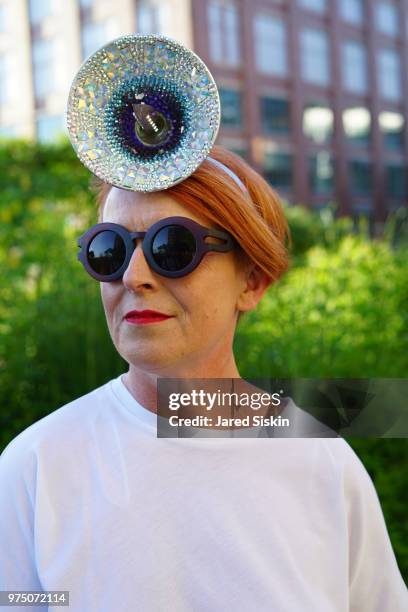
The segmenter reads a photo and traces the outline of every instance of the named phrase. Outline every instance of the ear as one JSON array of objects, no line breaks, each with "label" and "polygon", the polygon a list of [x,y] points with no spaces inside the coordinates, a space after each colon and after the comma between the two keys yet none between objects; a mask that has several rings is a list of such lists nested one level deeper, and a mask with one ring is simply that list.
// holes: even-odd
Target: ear
[{"label": "ear", "polygon": [[238,311],[245,312],[255,309],[262,298],[267,289],[272,284],[272,280],[267,276],[265,272],[256,265],[251,263],[248,267],[244,279],[244,287],[238,298],[236,306]]}]

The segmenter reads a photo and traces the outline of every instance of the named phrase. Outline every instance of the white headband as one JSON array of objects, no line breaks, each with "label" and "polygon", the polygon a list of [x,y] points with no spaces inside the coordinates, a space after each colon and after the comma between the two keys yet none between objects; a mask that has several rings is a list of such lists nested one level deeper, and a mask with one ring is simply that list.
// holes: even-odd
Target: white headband
[{"label": "white headband", "polygon": [[248,191],[245,185],[233,171],[217,160],[213,159],[213,158],[208,156],[206,159],[215,165],[220,168],[229,175],[240,188],[244,193],[248,194]]}]

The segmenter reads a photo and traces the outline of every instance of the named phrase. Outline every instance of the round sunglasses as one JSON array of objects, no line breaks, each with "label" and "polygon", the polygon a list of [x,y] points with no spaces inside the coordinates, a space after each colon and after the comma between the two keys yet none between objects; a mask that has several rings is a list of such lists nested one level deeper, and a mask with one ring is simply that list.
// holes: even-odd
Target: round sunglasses
[{"label": "round sunglasses", "polygon": [[[87,230],[78,240],[78,247],[82,247],[78,255],[78,259],[83,265],[86,271],[95,279],[102,282],[111,282],[121,278],[128,266],[135,248],[135,240],[141,238],[144,256],[151,269],[161,275],[170,278],[179,278],[191,273],[199,264],[206,253],[211,251],[224,252],[233,250],[237,244],[234,238],[226,232],[211,228],[207,228],[188,218],[177,216],[163,219],[155,223],[145,232],[130,232],[123,226],[113,223],[100,223]],[[208,243],[204,241],[208,237],[220,239],[223,243]]]}]

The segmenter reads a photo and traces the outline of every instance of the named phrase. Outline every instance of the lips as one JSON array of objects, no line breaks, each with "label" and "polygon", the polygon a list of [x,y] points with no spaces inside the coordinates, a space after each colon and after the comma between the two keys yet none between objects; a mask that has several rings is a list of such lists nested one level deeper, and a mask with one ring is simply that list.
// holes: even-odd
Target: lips
[{"label": "lips", "polygon": [[167,315],[164,313],[158,311],[150,310],[143,310],[141,311],[133,310],[128,312],[125,316],[125,318],[137,318],[146,317],[150,318],[155,317],[161,317],[170,318],[171,315]]},{"label": "lips", "polygon": [[167,315],[158,311],[150,310],[141,310],[143,311],[132,310],[125,315],[124,319],[130,323],[142,324],[147,323],[159,322],[167,319],[172,318],[172,315]]}]

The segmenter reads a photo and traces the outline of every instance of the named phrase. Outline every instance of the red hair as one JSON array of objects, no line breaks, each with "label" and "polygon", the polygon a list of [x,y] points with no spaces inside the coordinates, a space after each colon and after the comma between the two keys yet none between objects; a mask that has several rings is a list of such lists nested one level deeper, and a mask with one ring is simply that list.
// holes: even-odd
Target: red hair
[{"label": "red hair", "polygon": [[[239,156],[219,146],[214,146],[210,155],[233,171],[243,182],[249,192],[249,198],[228,174],[206,159],[191,176],[165,191],[176,201],[227,231],[236,238],[242,250],[252,262],[265,272],[271,282],[276,282],[289,267],[290,259],[285,240],[291,245],[290,231],[279,196],[270,185]],[[99,220],[102,219],[103,206],[112,185],[97,180],[93,182],[97,193],[97,203],[99,211]]]}]

